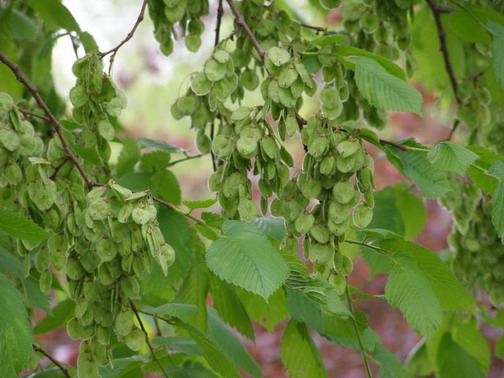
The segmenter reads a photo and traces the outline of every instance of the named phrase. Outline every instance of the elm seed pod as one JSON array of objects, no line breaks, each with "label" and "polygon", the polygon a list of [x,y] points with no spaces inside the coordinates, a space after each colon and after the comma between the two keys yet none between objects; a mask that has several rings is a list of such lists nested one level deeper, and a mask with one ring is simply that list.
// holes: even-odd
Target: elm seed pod
[{"label": "elm seed pod", "polygon": [[320,265],[325,265],[332,258],[334,253],[333,249],[330,244],[323,244],[315,243],[309,246],[309,259],[314,263]]},{"label": "elm seed pod", "polygon": [[115,319],[114,326],[117,334],[123,336],[127,336],[132,330],[134,323],[132,310],[129,308],[123,308],[117,315]]},{"label": "elm seed pod", "polygon": [[294,225],[295,225],[295,229],[298,233],[303,234],[305,234],[309,232],[313,225],[315,220],[314,216],[308,213],[301,213],[296,219]]},{"label": "elm seed pod", "polygon": [[336,183],[333,188],[333,195],[335,200],[341,204],[345,204],[349,203],[354,197],[355,193],[354,185],[347,181],[341,181],[337,183]]},{"label": "elm seed pod", "polygon": [[353,217],[353,221],[356,227],[361,228],[363,228],[367,226],[371,221],[373,216],[373,212],[372,209],[364,204],[359,204],[354,210]]},{"label": "elm seed pod", "polygon": [[145,337],[144,334],[141,329],[135,328],[125,337],[126,344],[131,350],[138,351],[141,349],[145,341]]}]

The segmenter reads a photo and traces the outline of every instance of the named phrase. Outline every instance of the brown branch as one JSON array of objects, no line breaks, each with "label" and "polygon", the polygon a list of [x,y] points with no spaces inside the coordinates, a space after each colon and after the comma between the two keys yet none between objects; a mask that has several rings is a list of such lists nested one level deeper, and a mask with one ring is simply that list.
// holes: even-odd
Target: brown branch
[{"label": "brown branch", "polygon": [[389,145],[399,149],[403,151],[405,151],[409,149],[405,146],[391,141],[380,139],[379,138],[379,143],[382,145]]},{"label": "brown branch", "polygon": [[239,12],[234,3],[233,0],[226,0],[232,12],[235,17],[236,23],[242,28],[253,45],[263,63],[265,54],[264,50],[261,47],[259,43],[253,34],[242,16]]},{"label": "brown branch", "polygon": [[443,8],[438,6],[433,0],[426,0],[428,5],[432,11],[435,22],[440,43],[440,50],[442,53],[445,65],[446,70],[453,90],[455,99],[459,106],[461,102],[458,92],[458,85],[451,62],[449,55],[445,29],[442,24],[441,17],[441,13],[448,13],[448,9]]},{"label": "brown branch", "polygon": [[47,122],[51,123],[51,121],[48,117],[41,115],[38,114],[25,109],[19,108],[18,109],[22,114],[26,116],[30,116],[44,120]]},{"label": "brown branch", "polygon": [[305,28],[311,29],[314,30],[318,32],[326,32],[327,30],[326,28],[320,27],[315,26],[303,23],[299,23],[299,25]]},{"label": "brown branch", "polygon": [[214,48],[219,43],[220,39],[220,33],[222,17],[224,12],[223,5],[223,0],[219,0],[219,2],[217,10],[217,15],[216,22],[215,35]]},{"label": "brown branch", "polygon": [[57,175],[60,170],[65,164],[69,160],[66,156],[61,163],[55,167],[53,168],[55,169],[53,173],[49,178],[49,179],[54,181]]},{"label": "brown branch", "polygon": [[73,162],[88,186],[92,187],[95,186],[102,186],[105,184],[100,184],[93,181],[85,171],[81,165],[78,159],[72,151],[68,143],[63,134],[63,128],[59,122],[52,113],[39,94],[37,88],[32,85],[28,80],[20,71],[18,66],[8,59],[4,54],[0,52],[0,61],[6,65],[14,74],[17,80],[23,84],[46,115],[49,123],[51,123],[55,130],[61,142],[64,151],[67,158]]},{"label": "brown branch", "polygon": [[35,344],[32,344],[33,349],[37,352],[41,353],[42,354],[46,357],[59,368],[65,377],[70,378],[70,375],[66,367],[64,367],[62,363],[57,360],[51,355],[41,347]]},{"label": "brown branch", "polygon": [[127,35],[124,40],[121,41],[117,46],[110,50],[102,53],[100,54],[102,58],[106,56],[107,55],[112,54],[111,58],[110,59],[111,63],[113,61],[118,50],[133,37],[134,34],[140,23],[143,21],[146,8],[148,1],[149,0],[143,0],[142,6],[140,12],[140,13],[132,29]]}]

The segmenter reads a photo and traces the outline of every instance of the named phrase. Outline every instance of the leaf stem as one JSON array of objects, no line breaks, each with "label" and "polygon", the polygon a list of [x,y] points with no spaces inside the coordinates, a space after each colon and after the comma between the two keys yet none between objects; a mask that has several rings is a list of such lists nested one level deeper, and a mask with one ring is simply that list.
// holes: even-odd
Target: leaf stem
[{"label": "leaf stem", "polygon": [[30,116],[41,119],[47,122],[51,123],[51,121],[48,117],[41,115],[38,114],[25,109],[19,108],[18,109],[19,111],[26,116]]},{"label": "leaf stem", "polygon": [[35,344],[32,344],[33,349],[37,352],[41,353],[42,354],[46,357],[53,363],[54,363],[63,374],[65,377],[70,378],[70,375],[66,367],[60,362],[56,359],[44,349],[40,346]]},{"label": "leaf stem", "polygon": [[170,167],[182,162],[190,160],[199,158],[205,155],[200,154],[199,155],[189,156],[188,157],[173,161],[168,164],[167,167]]},{"label": "leaf stem", "polygon": [[366,372],[367,378],[372,378],[372,374],[370,368],[367,354],[365,350],[363,342],[357,326],[357,322],[355,317],[355,313],[353,308],[353,304],[349,289],[348,277],[345,277],[346,284],[345,291],[349,310],[352,315],[352,321],[358,340],[360,353],[363,360]]},{"label": "leaf stem", "polygon": [[169,378],[169,376],[155,354],[155,351],[150,342],[148,334],[142,321],[138,312],[137,308],[132,301],[130,301],[130,305],[134,313],[145,336],[145,340],[151,353],[153,359],[157,364],[160,368],[163,373],[164,377]]}]

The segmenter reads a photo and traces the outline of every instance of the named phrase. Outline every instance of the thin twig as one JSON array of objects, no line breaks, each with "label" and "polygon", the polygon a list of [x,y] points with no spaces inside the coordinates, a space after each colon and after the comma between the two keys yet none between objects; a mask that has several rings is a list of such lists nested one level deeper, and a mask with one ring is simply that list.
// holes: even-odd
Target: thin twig
[{"label": "thin twig", "polygon": [[155,354],[155,351],[150,342],[148,334],[141,319],[137,308],[132,301],[130,301],[130,305],[134,313],[143,332],[145,336],[145,340],[148,347],[151,353],[153,359],[158,365],[163,373],[164,376],[168,378],[169,376]]},{"label": "thin twig", "polygon": [[157,318],[153,318],[156,330],[156,336],[160,337],[162,336],[162,332],[160,327],[159,322]]},{"label": "thin twig", "polygon": [[346,285],[345,289],[347,301],[349,310],[352,315],[352,321],[356,335],[358,340],[360,353],[364,363],[367,377],[372,378],[372,374],[370,368],[368,360],[368,356],[365,349],[360,333],[357,326],[357,322],[355,318],[355,313],[353,307],[352,299],[350,293],[348,280],[345,276]]},{"label": "thin twig", "polygon": [[233,0],[226,0],[234,16],[235,16],[236,22],[244,31],[256,50],[261,60],[264,62],[265,51],[264,51],[255,37],[248,26],[243,17],[239,12],[234,3]]},{"label": "thin twig", "polygon": [[42,354],[58,367],[65,377],[70,378],[70,375],[66,367],[60,362],[56,359],[40,346],[35,344],[32,344],[33,349],[37,352],[41,353]]},{"label": "thin twig", "polygon": [[71,150],[69,145],[63,134],[63,128],[59,122],[52,113],[39,94],[37,88],[32,85],[24,75],[20,72],[19,67],[10,60],[2,53],[0,51],[0,61],[6,65],[14,74],[17,80],[23,84],[33,97],[39,106],[44,112],[48,118],[48,122],[52,124],[60,140],[66,156],[73,162],[88,186],[92,187],[95,186],[102,186],[105,184],[100,184],[93,181],[85,171],[81,165],[78,159]]},{"label": "thin twig", "polygon": [[299,25],[305,28],[306,28],[314,30],[318,32],[326,32],[327,30],[326,28],[315,26],[303,23],[299,23]]},{"label": "thin twig", "polygon": [[142,21],[143,21],[146,8],[148,1],[149,0],[143,0],[142,6],[140,12],[140,13],[132,29],[127,35],[124,40],[121,41],[117,46],[112,49],[107,51],[100,54],[102,58],[106,56],[107,55],[112,54],[110,60],[112,63],[118,50],[126,43],[132,38],[137,28]]},{"label": "thin twig", "polygon": [[168,167],[173,166],[179,163],[190,160],[199,158],[205,156],[201,154],[198,155],[190,156],[189,156],[185,158],[179,159],[169,163],[167,166]]},{"label": "thin twig", "polygon": [[26,116],[30,116],[44,120],[50,123],[51,121],[48,117],[41,115],[38,114],[25,109],[19,108],[18,109],[19,111]]},{"label": "thin twig", "polygon": [[448,135],[445,139],[445,141],[450,141],[458,127],[460,123],[460,121],[458,118],[454,123]]},{"label": "thin twig", "polygon": [[54,181],[57,175],[60,170],[65,164],[65,163],[70,160],[66,157],[65,157],[62,162],[55,167],[53,168],[55,169],[53,173],[49,178],[49,179]]},{"label": "thin twig", "polygon": [[220,33],[222,17],[224,13],[223,4],[223,0],[219,0],[217,11],[215,34],[214,48],[219,43],[220,39]]},{"label": "thin twig", "polygon": [[382,145],[389,145],[404,151],[409,150],[406,146],[390,141],[381,139],[379,139],[379,143]]},{"label": "thin twig", "polygon": [[455,99],[459,106],[461,102],[458,92],[458,85],[451,62],[449,55],[448,47],[446,37],[446,33],[441,20],[441,13],[447,13],[447,9],[439,7],[433,0],[426,0],[428,5],[432,11],[435,22],[440,43],[440,50],[442,53],[445,65],[446,70],[453,90]]}]

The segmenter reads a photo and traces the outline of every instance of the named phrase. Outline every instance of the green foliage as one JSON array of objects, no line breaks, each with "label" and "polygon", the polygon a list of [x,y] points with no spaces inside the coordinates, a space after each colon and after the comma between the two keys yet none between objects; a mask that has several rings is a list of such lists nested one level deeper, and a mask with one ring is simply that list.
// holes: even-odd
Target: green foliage
[{"label": "green foliage", "polygon": [[234,221],[226,221],[223,226],[224,236],[211,244],[206,255],[208,267],[223,280],[241,287],[266,299],[284,283],[288,273],[288,267],[282,258],[260,230],[254,226]]},{"label": "green foliage", "polygon": [[[77,365],[69,374],[85,377],[193,376],[262,377],[262,371],[231,327],[254,343],[254,322],[272,332],[282,321],[286,324],[281,344],[281,359],[289,376],[330,376],[310,333],[316,333],[340,346],[360,350],[368,377],[371,363],[378,365],[381,378],[435,374],[440,377],[481,377],[490,373],[491,352],[478,327],[479,318],[501,329],[500,311],[493,319],[482,305],[475,312],[475,300],[463,287],[485,290],[494,306],[503,304],[504,232],[504,114],[504,20],[502,3],[486,1],[440,4],[402,0],[343,2],[336,0],[309,1],[307,18],[325,19],[329,9],[336,9],[341,19],[322,27],[306,25],[288,3],[255,0],[212,2],[197,0],[145,0],[132,32],[115,48],[102,53],[90,33],[82,31],[71,12],[58,0],[33,0],[0,4],[0,77],[0,143],[0,363],[7,378],[34,367],[33,336],[65,327],[70,338],[81,341]],[[150,18],[162,54],[170,56],[180,38],[189,52],[197,52],[206,40],[206,15],[217,8],[215,47],[188,80],[174,104],[167,104],[175,121],[188,117],[199,155],[160,140],[115,135],[122,131],[121,114],[127,98],[110,77],[117,51],[130,40],[146,13]],[[405,367],[382,343],[379,335],[370,328],[367,313],[354,310],[354,300],[382,299],[399,308],[414,330],[425,337]],[[398,142],[383,140],[390,110],[422,114],[424,106],[441,121],[454,119],[450,137],[429,147],[410,139]],[[453,214],[454,226],[448,241],[451,249],[440,255],[409,241],[421,234],[427,220],[424,198],[437,199]],[[196,158],[211,159],[213,170],[207,185],[215,195],[206,200],[184,201],[186,193],[170,167]],[[69,38],[78,57],[71,70],[77,79],[69,94],[71,111],[55,91],[51,52],[58,38]],[[389,273],[384,295],[369,295],[348,284],[361,252],[372,274]],[[385,157],[413,186],[404,182],[375,192],[374,159],[367,151],[369,143],[385,152]],[[408,80],[441,96],[435,105],[423,104],[422,95]],[[56,376],[59,372],[50,366],[32,376]],[[228,17],[234,19],[233,33],[223,36]],[[33,321],[36,306],[47,313],[41,321]],[[494,354],[503,358],[504,340],[498,340]],[[302,156],[290,148],[298,142]],[[456,130],[459,144],[449,141]],[[421,197],[410,191],[417,186]]]}]

